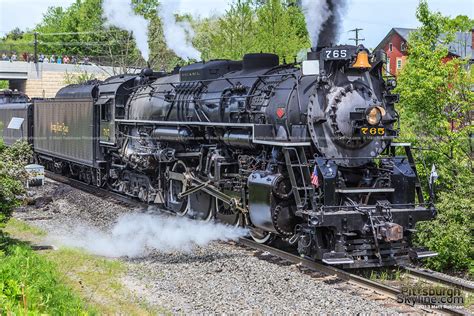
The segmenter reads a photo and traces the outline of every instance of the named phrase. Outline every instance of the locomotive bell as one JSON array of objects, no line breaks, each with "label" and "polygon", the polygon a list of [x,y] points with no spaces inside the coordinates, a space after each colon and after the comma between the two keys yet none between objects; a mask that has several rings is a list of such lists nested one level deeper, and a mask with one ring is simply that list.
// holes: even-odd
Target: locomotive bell
[{"label": "locomotive bell", "polygon": [[358,52],[357,57],[355,63],[351,66],[354,68],[371,68],[371,66],[368,59],[369,59],[368,53],[366,50],[362,50]]}]

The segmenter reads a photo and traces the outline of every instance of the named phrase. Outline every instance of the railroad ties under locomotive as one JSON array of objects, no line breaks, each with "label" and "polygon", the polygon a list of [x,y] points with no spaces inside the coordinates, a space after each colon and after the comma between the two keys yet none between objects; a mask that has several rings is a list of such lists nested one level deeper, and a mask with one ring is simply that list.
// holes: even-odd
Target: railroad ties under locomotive
[{"label": "railroad ties under locomotive", "polygon": [[386,58],[383,51],[370,52],[362,46],[337,46],[312,50],[303,64],[279,64],[278,56],[271,54],[248,54],[240,61],[218,60],[188,65],[171,74],[157,73],[145,68],[140,75],[115,76],[104,81],[64,87],[55,98],[34,102],[34,144],[37,160],[51,169],[167,209],[179,215],[204,220],[214,219],[229,224],[249,227],[253,238],[262,244],[277,238],[285,240],[306,257],[349,268],[393,265],[435,253],[412,248],[411,239],[417,222],[430,219],[436,214],[432,202],[424,200],[409,144],[396,144],[398,116],[393,106],[398,99],[392,91],[395,82],[383,80],[382,71]]}]

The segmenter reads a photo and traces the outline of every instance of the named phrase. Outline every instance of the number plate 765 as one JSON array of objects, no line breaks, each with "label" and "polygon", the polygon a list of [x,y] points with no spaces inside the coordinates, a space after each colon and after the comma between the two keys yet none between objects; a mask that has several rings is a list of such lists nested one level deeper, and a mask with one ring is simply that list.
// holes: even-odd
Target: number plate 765
[{"label": "number plate 765", "polygon": [[361,130],[360,129],[362,135],[367,136],[384,136],[385,134],[385,128],[383,127],[362,127]]}]

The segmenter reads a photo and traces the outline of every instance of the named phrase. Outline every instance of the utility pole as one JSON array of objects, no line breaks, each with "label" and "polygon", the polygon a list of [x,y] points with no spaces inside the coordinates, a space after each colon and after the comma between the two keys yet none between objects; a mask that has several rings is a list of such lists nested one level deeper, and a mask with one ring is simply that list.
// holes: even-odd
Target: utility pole
[{"label": "utility pole", "polygon": [[38,61],[38,56],[37,58],[38,50],[38,34],[36,31],[34,34],[34,63],[37,63]]},{"label": "utility pole", "polygon": [[355,41],[355,45],[358,46],[360,41],[364,41],[366,39],[362,38],[359,38],[359,32],[363,30],[364,29],[359,28],[355,28],[355,29],[348,31],[351,32],[355,32],[355,38],[351,38],[348,40],[352,40]]}]

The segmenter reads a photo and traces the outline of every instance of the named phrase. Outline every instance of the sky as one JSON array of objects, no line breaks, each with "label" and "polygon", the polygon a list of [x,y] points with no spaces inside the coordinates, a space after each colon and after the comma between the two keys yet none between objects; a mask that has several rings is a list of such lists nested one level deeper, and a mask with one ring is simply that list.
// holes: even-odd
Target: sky
[{"label": "sky", "polygon": [[[348,31],[355,28],[362,28],[360,36],[365,39],[364,44],[370,48],[375,48],[392,27],[414,28],[419,26],[415,13],[418,2],[417,0],[348,0],[344,21],[341,27],[340,44],[350,43],[349,39],[355,35]],[[39,22],[49,6],[61,6],[66,7],[76,0],[0,0],[0,36],[16,27],[23,29],[32,28]],[[224,13],[230,0],[180,0],[180,12],[204,16]],[[474,0],[427,0],[431,10],[439,11],[444,15],[455,16],[461,14],[474,18]]]}]

